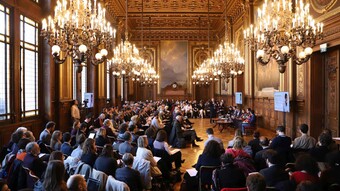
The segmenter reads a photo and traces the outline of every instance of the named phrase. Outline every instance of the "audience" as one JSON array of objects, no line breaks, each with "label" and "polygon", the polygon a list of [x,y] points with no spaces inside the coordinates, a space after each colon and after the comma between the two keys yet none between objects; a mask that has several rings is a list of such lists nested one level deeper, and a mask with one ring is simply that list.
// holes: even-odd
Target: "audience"
[{"label": "audience", "polygon": [[97,155],[96,151],[95,140],[90,138],[87,138],[84,143],[82,150],[82,155],[80,159],[83,162],[93,167],[94,164],[96,159],[97,159]]},{"label": "audience", "polygon": [[113,149],[112,145],[108,144],[106,144],[103,149],[102,152],[96,160],[94,166],[95,169],[103,172],[107,174],[108,175],[112,175],[113,177],[115,176],[115,172],[117,168],[117,161],[114,157]]},{"label": "audience", "polygon": [[246,186],[248,190],[249,191],[265,191],[266,189],[266,184],[265,179],[261,174],[257,173],[253,173],[249,175],[246,180]]},{"label": "audience", "polygon": [[295,162],[295,167],[297,171],[291,173],[290,175],[290,179],[296,183],[296,185],[297,185],[303,181],[310,181],[314,183],[318,183],[319,182],[319,178],[318,176],[319,170],[318,165],[315,159],[314,159],[308,154],[303,154],[298,157]]},{"label": "audience", "polygon": [[61,146],[60,151],[64,154],[68,156],[70,156],[73,150],[72,146],[71,145],[71,134],[68,132],[64,133],[63,134],[63,142]]},{"label": "audience", "polygon": [[23,161],[22,165],[27,168],[31,170],[34,174],[35,175],[41,178],[46,169],[46,165],[41,158],[38,157],[40,150],[39,145],[35,142],[31,142],[27,144],[26,149],[25,149],[27,153]]},{"label": "audience", "polygon": [[105,145],[105,144],[109,144],[112,142],[107,138],[106,133],[106,129],[102,127],[96,132],[95,145],[97,146],[101,146],[101,147]]},{"label": "audience", "polygon": [[61,143],[62,138],[62,134],[61,131],[57,130],[53,132],[50,143],[50,148],[51,146],[52,150],[59,150],[61,149],[62,141]]},{"label": "audience", "polygon": [[214,133],[213,128],[209,128],[206,130],[207,136],[208,134],[208,138],[204,143],[204,148],[210,140],[214,140],[218,142],[219,143],[222,150],[224,150],[224,148],[222,140],[219,138],[214,136]]},{"label": "audience", "polygon": [[129,186],[130,190],[131,191],[141,191],[143,190],[142,187],[141,175],[140,175],[139,171],[132,169],[132,166],[134,159],[133,155],[130,153],[125,153],[122,158],[122,159],[124,166],[125,167],[119,168],[117,169],[115,178],[120,181],[124,182]]},{"label": "audience", "polygon": [[45,174],[43,183],[43,187],[45,191],[68,191],[64,178],[65,170],[63,162],[58,160],[52,160],[48,162],[48,163]]},{"label": "audience", "polygon": [[87,184],[85,179],[82,175],[76,174],[71,176],[70,177],[67,181],[67,187],[69,191],[87,191]]},{"label": "audience", "polygon": [[214,190],[220,190],[223,188],[236,188],[243,187],[245,186],[246,178],[243,172],[240,168],[233,164],[234,162],[234,157],[229,153],[225,154],[224,154],[220,156],[221,163],[221,168],[219,169],[214,169],[212,177],[214,184],[213,183]]},{"label": "audience", "polygon": [[122,139],[125,141],[119,145],[119,154],[122,155],[126,153],[131,153],[132,155],[136,155],[136,148],[131,144],[132,140],[131,134],[129,132],[125,132],[122,137]]},{"label": "audience", "polygon": [[276,129],[277,136],[273,139],[269,146],[270,149],[272,149],[276,150],[281,158],[283,159],[284,163],[289,162],[291,158],[291,147],[290,147],[292,140],[291,142],[291,138],[286,136],[285,133],[285,127],[283,126],[278,126]]},{"label": "audience", "polygon": [[318,145],[316,147],[309,150],[309,154],[316,160],[319,162],[324,162],[325,160],[326,155],[331,152],[330,147],[330,146],[332,143],[332,137],[327,133],[322,132],[319,137],[318,139],[319,141]]},{"label": "audience", "polygon": [[293,150],[294,149],[306,150],[314,148],[316,144],[316,140],[312,137],[307,134],[309,129],[307,124],[301,124],[299,128],[299,132],[301,133],[301,136],[294,139],[292,146]]},{"label": "audience", "polygon": [[51,121],[49,122],[45,125],[45,129],[40,133],[39,140],[46,145],[49,145],[51,140],[51,134],[54,130],[55,126],[55,122]]}]

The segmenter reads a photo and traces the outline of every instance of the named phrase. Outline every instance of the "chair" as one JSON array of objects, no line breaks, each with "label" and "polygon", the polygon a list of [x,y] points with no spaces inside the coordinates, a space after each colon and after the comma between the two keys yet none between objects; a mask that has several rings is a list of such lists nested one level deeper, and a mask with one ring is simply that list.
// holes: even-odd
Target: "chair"
[{"label": "chair", "polygon": [[22,168],[25,170],[26,174],[26,187],[29,188],[34,188],[35,183],[38,181],[39,181],[39,177],[38,177],[35,175],[34,174],[29,168],[23,166]]},{"label": "chair", "polygon": [[201,166],[198,173],[199,173],[198,175],[199,189],[200,191],[205,190],[211,190],[212,182],[212,174],[214,170],[220,167],[221,166]]},{"label": "chair", "polygon": [[104,191],[105,189],[106,184],[108,176],[103,172],[100,171],[93,168],[92,171],[91,178],[96,180],[99,181],[99,186],[98,190],[100,191]]},{"label": "chair", "polygon": [[117,180],[113,177],[110,175],[108,178],[105,189],[107,191],[130,191],[130,190],[127,184],[121,181]]},{"label": "chair", "polygon": [[244,133],[247,135],[252,135],[255,130],[257,129],[256,124],[249,124],[249,125],[244,127]]},{"label": "chair", "polygon": [[243,187],[241,188],[222,188],[221,191],[247,191],[247,187]]}]

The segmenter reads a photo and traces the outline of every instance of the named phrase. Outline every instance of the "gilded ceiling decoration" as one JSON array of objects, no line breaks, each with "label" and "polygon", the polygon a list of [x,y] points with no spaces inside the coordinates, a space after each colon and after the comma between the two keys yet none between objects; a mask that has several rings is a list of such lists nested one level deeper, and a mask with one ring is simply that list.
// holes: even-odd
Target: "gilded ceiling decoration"
[{"label": "gilded ceiling decoration", "polygon": [[[231,20],[234,20],[242,14],[244,9],[243,4],[244,0],[209,0],[209,14],[208,13],[208,0],[128,0],[128,22],[129,32],[133,41],[140,40],[142,35],[142,27],[145,34],[143,34],[144,39],[161,40],[198,40],[207,41],[208,37],[208,15],[209,15],[210,25],[210,40],[215,41],[223,34],[224,28],[225,11],[227,10],[227,16],[234,18]],[[112,17],[116,18],[115,23],[125,20],[125,0],[101,0]],[[143,8],[143,23],[142,20],[142,6]]]}]

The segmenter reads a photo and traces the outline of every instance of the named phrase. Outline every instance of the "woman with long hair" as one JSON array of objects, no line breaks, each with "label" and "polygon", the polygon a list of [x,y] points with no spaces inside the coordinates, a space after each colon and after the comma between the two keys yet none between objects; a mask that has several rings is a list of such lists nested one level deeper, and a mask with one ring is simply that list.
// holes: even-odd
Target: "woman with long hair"
[{"label": "woman with long hair", "polygon": [[84,143],[83,146],[82,151],[83,149],[82,155],[80,160],[85,163],[93,167],[94,164],[96,159],[97,159],[97,155],[96,151],[97,151],[95,144],[95,140],[90,138],[87,138]]},{"label": "woman with long hair", "polygon": [[162,150],[166,151],[169,155],[170,157],[170,161],[175,163],[176,170],[180,171],[179,170],[181,166],[181,163],[185,161],[183,160],[182,162],[182,155],[181,151],[177,150],[177,152],[174,152],[169,149],[169,146],[166,140],[167,136],[167,134],[165,130],[159,130],[157,134],[156,139],[153,144],[154,149]]},{"label": "woman with long hair", "polygon": [[317,162],[313,157],[308,154],[305,154],[301,155],[297,158],[295,164],[295,168],[298,170],[290,174],[290,179],[296,183],[296,185],[297,185],[303,181],[310,181],[313,183],[317,183],[319,182],[319,178],[318,176],[319,170]]},{"label": "woman with long hair", "polygon": [[115,176],[115,172],[117,168],[117,161],[114,157],[113,148],[111,144],[106,144],[103,149],[101,154],[100,155],[96,160],[94,166],[95,169],[103,172],[107,174],[108,175],[112,175],[113,177]]},{"label": "woman with long hair", "polygon": [[105,144],[109,144],[111,143],[109,139],[107,137],[106,131],[107,132],[105,128],[101,127],[96,133],[96,137],[95,141],[97,146],[104,146]]},{"label": "woman with long hair", "polygon": [[46,169],[43,183],[43,187],[45,191],[66,191],[68,190],[66,184],[66,183],[64,180],[65,168],[63,162],[62,162],[58,160],[50,160],[48,164]]},{"label": "woman with long hair", "polygon": [[50,143],[50,147],[54,150],[55,150],[59,151],[61,147],[62,143],[61,141],[62,139],[62,132],[58,130],[57,130],[53,132]]}]

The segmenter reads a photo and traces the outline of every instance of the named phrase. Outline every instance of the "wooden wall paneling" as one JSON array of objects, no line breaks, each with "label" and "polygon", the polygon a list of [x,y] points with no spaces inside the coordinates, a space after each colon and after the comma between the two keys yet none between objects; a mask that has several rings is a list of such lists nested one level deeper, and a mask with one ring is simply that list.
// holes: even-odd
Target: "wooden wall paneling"
[{"label": "wooden wall paneling", "polygon": [[58,110],[59,108],[58,113],[59,118],[57,118],[56,122],[55,120],[56,124],[56,129],[58,129],[62,131],[63,132],[69,131],[72,126],[71,115],[71,110],[70,110],[72,105],[72,101],[70,100],[61,100],[59,101]]},{"label": "wooden wall paneling", "polygon": [[320,53],[321,52],[316,52],[312,54],[311,61],[311,65],[310,84],[311,84],[310,95],[310,135],[316,138],[318,137],[324,127],[325,116],[324,115],[325,107],[324,100],[325,90],[324,83],[325,85],[324,78],[324,58],[325,58],[324,54]]},{"label": "wooden wall paneling", "polygon": [[340,51],[339,46],[334,49],[333,49],[326,54],[327,55],[325,59],[325,93],[325,127],[326,127],[332,130],[334,136],[339,136],[339,49]]}]

